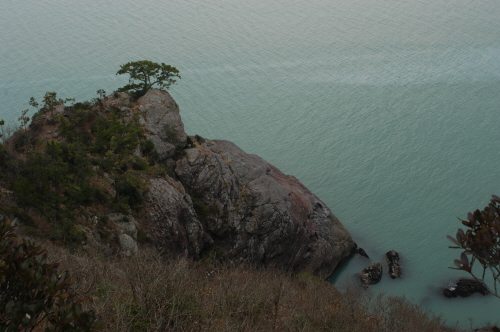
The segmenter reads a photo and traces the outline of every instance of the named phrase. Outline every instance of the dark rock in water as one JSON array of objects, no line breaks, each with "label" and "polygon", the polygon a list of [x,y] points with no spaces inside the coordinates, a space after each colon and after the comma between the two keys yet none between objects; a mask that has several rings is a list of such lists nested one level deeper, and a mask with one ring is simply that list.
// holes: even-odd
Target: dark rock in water
[{"label": "dark rock in water", "polygon": [[388,252],[387,251],[385,259],[388,267],[388,272],[391,278],[394,279],[402,276],[401,270],[399,262],[399,255],[396,251],[392,250]]},{"label": "dark rock in water", "polygon": [[358,254],[367,258],[369,258],[369,257],[365,251],[365,250],[359,247],[357,247],[354,252]]},{"label": "dark rock in water", "polygon": [[487,327],[475,329],[473,332],[500,332],[500,328],[499,328],[496,326],[490,326],[492,327]]},{"label": "dark rock in water", "polygon": [[461,297],[468,297],[477,292],[483,295],[489,294],[489,292],[485,285],[481,282],[473,279],[462,278],[457,281],[456,284],[448,288],[443,289],[443,295],[449,298],[460,296]]},{"label": "dark rock in water", "polygon": [[362,283],[364,287],[366,287],[371,284],[375,284],[379,282],[381,280],[382,274],[383,268],[382,270],[382,265],[380,262],[376,262],[363,270],[360,274],[360,278]]}]

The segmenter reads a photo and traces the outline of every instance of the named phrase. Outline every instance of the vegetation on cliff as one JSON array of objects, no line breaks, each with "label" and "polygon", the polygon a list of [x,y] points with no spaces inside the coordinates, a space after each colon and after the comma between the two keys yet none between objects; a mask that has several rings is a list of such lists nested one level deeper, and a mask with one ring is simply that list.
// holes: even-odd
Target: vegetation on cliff
[{"label": "vegetation on cliff", "polygon": [[[53,115],[50,107],[41,108],[34,116],[28,128],[22,128],[4,143],[0,158],[0,168],[2,172],[0,184],[6,194],[1,197],[0,212],[18,219],[29,231],[39,235],[45,235],[58,242],[80,244],[85,241],[85,235],[78,227],[83,224],[82,215],[94,214],[101,215],[108,211],[128,213],[140,213],[146,177],[166,171],[155,163],[155,154],[150,142],[145,139],[137,117],[138,112],[132,108],[125,112],[119,108],[124,101],[130,106],[125,95],[116,94],[112,105],[104,105],[100,98],[92,102],[77,103],[69,107],[59,107]],[[137,147],[141,147],[144,153],[140,155],[133,153]]]},{"label": "vegetation on cliff", "polygon": [[[203,227],[213,215],[219,214],[225,228],[230,214],[217,206],[217,195],[210,193],[213,204],[207,204],[200,183],[214,187],[200,177],[184,188],[176,179],[187,177],[192,168],[211,168],[211,162],[219,162],[226,175],[231,173],[230,164],[237,165],[243,153],[228,142],[206,144],[203,138],[179,137],[178,131],[161,123],[160,119],[143,117],[144,111],[131,96],[119,91],[107,96],[99,89],[99,98],[66,106],[69,100],[59,98],[52,92],[45,94],[41,107],[33,98],[29,104],[38,111],[30,118],[27,111],[22,111],[19,128],[0,145],[0,219],[18,224],[18,234],[29,240],[15,244],[10,227],[3,244],[12,246],[1,252],[0,268],[17,266],[6,262],[16,256],[13,247],[31,252],[26,267],[37,275],[40,263],[44,281],[56,279],[57,288],[39,293],[50,305],[37,303],[36,310],[42,310],[43,319],[35,321],[35,311],[18,311],[21,322],[13,331],[30,330],[35,322],[44,328],[54,324],[51,319],[71,307],[76,318],[88,320],[87,330],[95,329],[95,317],[100,317],[105,331],[397,331],[451,331],[439,320],[403,298],[375,295],[352,286],[340,291],[325,281],[308,273],[294,274],[256,264],[237,264],[229,260],[217,243],[210,243],[200,227],[200,239],[209,243],[196,261],[175,255],[164,246],[155,246],[161,242],[150,229],[150,217],[145,196],[154,183],[164,183],[163,189],[175,189],[175,199],[186,203],[179,208],[180,218],[187,219],[188,211]],[[255,174],[270,173],[283,182],[292,182],[295,197],[308,190],[295,180],[288,178],[254,155]],[[221,183],[227,187],[233,183],[231,194],[237,198],[238,208],[247,213],[245,199],[251,196],[248,187],[239,188],[236,178],[223,177]],[[318,200],[313,202],[315,223],[335,218]],[[0,303],[1,331],[14,321],[6,310],[10,300],[2,296]],[[135,256],[121,248],[123,237],[141,243],[141,249]],[[133,96],[150,88],[153,81],[147,80],[130,91]],[[26,273],[15,284],[37,286],[28,279],[32,274]],[[246,214],[258,230],[255,210]],[[170,168],[178,162],[183,165],[183,172],[176,173]],[[203,163],[189,163],[186,155],[203,159]],[[79,321],[68,318],[70,326],[76,330]],[[229,232],[220,232],[217,239],[222,243]],[[50,252],[46,258],[44,250],[29,239],[34,239]],[[248,178],[245,168],[239,168],[241,178]],[[158,139],[167,147],[157,152]],[[17,270],[8,272],[9,278],[16,277]],[[195,242],[195,237],[188,237],[189,245]],[[220,152],[223,148],[232,153],[224,155]],[[198,146],[196,150],[185,152],[191,146]],[[283,258],[279,251],[272,259]],[[130,220],[137,220],[138,229]],[[308,256],[313,253],[304,246]],[[69,284],[69,272],[74,283]],[[147,95],[149,101],[157,97]],[[227,197],[227,206],[233,202]],[[29,305],[27,300],[20,306]]]},{"label": "vegetation on cliff", "polygon": [[[110,223],[105,216],[109,211],[120,211],[140,218],[146,179],[169,171],[160,165],[152,143],[146,139],[137,118],[138,110],[124,95],[115,94],[107,98],[54,109],[54,116],[47,111],[36,114],[29,128],[19,130],[5,144],[0,163],[3,175],[0,184],[4,194],[0,200],[0,212],[7,219],[17,219],[22,235],[36,236],[49,251],[48,261],[56,260],[61,263],[60,270],[54,264],[49,272],[61,276],[70,271],[73,282],[71,288],[55,293],[52,297],[71,291],[71,299],[82,313],[79,317],[100,317],[104,331],[327,331],[335,330],[366,331],[406,330],[411,331],[448,331],[441,321],[402,298],[376,295],[351,287],[340,293],[333,285],[307,273],[292,275],[278,270],[240,265],[221,260],[218,251],[211,251],[199,262],[160,254],[156,249],[145,246],[136,256],[128,257],[117,252],[113,257],[105,257],[97,249],[83,245],[88,241],[85,229],[95,230],[103,242],[116,247]],[[97,226],[85,215],[99,215]],[[35,247],[38,254],[43,254],[40,247]],[[142,154],[134,153],[139,145]]]}]

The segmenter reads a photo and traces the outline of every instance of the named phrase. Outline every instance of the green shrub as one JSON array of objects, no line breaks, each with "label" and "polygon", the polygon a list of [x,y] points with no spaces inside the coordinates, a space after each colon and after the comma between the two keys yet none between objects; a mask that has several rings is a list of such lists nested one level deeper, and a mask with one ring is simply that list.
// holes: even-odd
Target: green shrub
[{"label": "green shrub", "polygon": [[132,208],[137,208],[144,200],[140,186],[141,185],[132,179],[123,178],[118,180],[116,186],[117,192],[117,196],[125,199],[126,203]]},{"label": "green shrub", "polygon": [[95,105],[90,101],[85,101],[83,102],[79,102],[74,104],[73,107],[75,109],[86,110],[90,110]]},{"label": "green shrub", "polygon": [[134,158],[131,163],[132,169],[135,170],[139,171],[143,171],[148,169],[149,165],[147,162],[142,159],[138,158]]},{"label": "green shrub", "polygon": [[59,264],[49,262],[45,250],[30,241],[18,241],[13,227],[7,221],[0,221],[0,326],[3,331],[30,331],[44,327],[46,331],[94,331],[98,327],[95,312],[82,310],[82,306],[72,293],[70,288],[71,279],[67,271],[58,271]]},{"label": "green shrub", "polygon": [[36,227],[36,225],[32,217],[22,209],[14,205],[8,205],[6,206],[1,206],[0,208],[0,212],[2,212],[14,218],[16,218],[25,226]]},{"label": "green shrub", "polygon": [[140,147],[142,155],[148,158],[149,160],[150,165],[153,166],[158,159],[158,153],[155,148],[154,143],[150,140],[145,140],[140,143]]},{"label": "green shrub", "polygon": [[[452,269],[462,270],[471,274],[475,280],[481,281],[487,288],[489,293],[499,298],[500,297],[500,278],[500,197],[493,195],[488,205],[482,210],[477,209],[474,213],[468,213],[467,220],[461,220],[462,224],[467,227],[465,231],[460,227],[454,237],[448,235],[447,238],[454,244],[451,248],[463,250],[459,259],[454,260],[455,267]],[[479,272],[482,268],[482,276],[476,276],[473,267],[480,265]],[[490,283],[484,284],[486,271],[491,274]]]},{"label": "green shrub", "polygon": [[197,216],[200,221],[205,221],[206,219],[209,215],[209,210],[207,205],[202,201],[200,199],[192,198],[193,202],[193,206],[196,212]]},{"label": "green shrub", "polygon": [[200,221],[205,221],[209,216],[213,216],[217,215],[220,211],[216,204],[214,203],[210,205],[205,204],[199,196],[195,195],[192,196],[193,206],[194,208]]},{"label": "green shrub", "polygon": [[137,242],[141,244],[144,244],[150,241],[150,240],[146,232],[141,229],[137,229]]},{"label": "green shrub", "polygon": [[66,244],[80,244],[86,240],[86,234],[78,228],[73,220],[69,219],[63,219],[54,223],[53,224],[53,230],[50,238],[54,241],[58,241],[62,242]]},{"label": "green shrub", "polygon": [[92,132],[95,138],[93,146],[91,148],[91,152],[103,154],[109,151],[118,154],[131,154],[139,143],[139,138],[142,133],[138,125],[135,121],[122,122],[118,117],[118,110],[112,113],[111,119],[108,119],[102,116],[97,117],[95,122],[92,128]]}]

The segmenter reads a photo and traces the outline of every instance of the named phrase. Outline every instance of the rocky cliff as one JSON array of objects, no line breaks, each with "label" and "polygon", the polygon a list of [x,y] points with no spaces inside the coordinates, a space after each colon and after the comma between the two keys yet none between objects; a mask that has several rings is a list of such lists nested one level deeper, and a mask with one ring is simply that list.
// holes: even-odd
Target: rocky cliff
[{"label": "rocky cliff", "polygon": [[168,175],[149,179],[147,201],[149,220],[157,241],[163,247],[180,254],[198,257],[210,252],[236,260],[286,268],[295,271],[307,271],[324,276],[329,275],[343,259],[349,255],[355,245],[352,238],[341,223],[324,203],[294,177],[284,174],[260,157],[246,153],[229,141],[204,139],[198,136],[188,138],[181,120],[178,107],[167,91],[151,90],[137,102],[141,113],[141,123],[145,126],[148,137],[153,143],[161,159],[173,171]]},{"label": "rocky cliff", "polygon": [[140,246],[149,242],[170,253],[196,258],[208,256],[283,268],[294,272],[307,271],[326,277],[350,254],[355,244],[347,231],[325,204],[294,177],[286,175],[260,157],[246,153],[231,142],[186,135],[177,104],[167,92],[153,89],[137,101],[130,100],[128,94],[116,92],[106,97],[70,106],[58,106],[53,111],[44,107],[35,114],[29,128],[20,129],[0,147],[0,216],[21,223],[26,234],[33,234],[63,244],[98,250],[106,256],[121,252],[129,256],[140,250]]}]

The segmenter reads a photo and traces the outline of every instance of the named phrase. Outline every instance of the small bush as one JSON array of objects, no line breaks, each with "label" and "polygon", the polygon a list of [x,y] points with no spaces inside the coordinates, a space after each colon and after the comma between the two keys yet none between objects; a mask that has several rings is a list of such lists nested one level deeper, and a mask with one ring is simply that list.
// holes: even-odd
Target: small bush
[{"label": "small bush", "polygon": [[85,233],[78,228],[74,221],[67,219],[63,219],[53,223],[53,230],[51,234],[51,240],[56,241],[71,245],[75,244],[79,245],[86,241],[86,237]]},{"label": "small bush", "polygon": [[163,129],[164,129],[165,134],[166,138],[169,142],[174,143],[178,141],[179,137],[178,133],[170,124],[166,124]]},{"label": "small bush", "polygon": [[137,242],[141,244],[144,244],[149,242],[150,240],[146,232],[141,229],[137,229]]},{"label": "small bush", "polygon": [[23,225],[32,227],[36,227],[36,225],[32,217],[25,211],[14,205],[7,205],[9,206],[4,206],[0,207],[0,212],[2,212],[14,218],[17,218]]},{"label": "small bush", "polygon": [[139,184],[134,181],[130,181],[132,180],[123,178],[118,180],[116,186],[117,192],[117,196],[122,198],[132,209],[137,208],[144,200],[141,189]]},{"label": "small bush", "polygon": [[0,325],[3,331],[30,331],[44,327],[46,331],[94,331],[97,326],[95,312],[82,310],[82,306],[75,298],[70,289],[71,279],[67,272],[58,270],[59,264],[49,262],[45,250],[30,241],[18,241],[13,229],[8,222],[0,221]]},{"label": "small bush", "polygon": [[142,155],[148,158],[150,166],[152,166],[157,162],[159,158],[158,153],[155,148],[154,143],[150,140],[145,140],[140,143],[140,147]]},{"label": "small bush", "polygon": [[142,159],[138,158],[134,158],[131,164],[133,170],[142,171],[147,170],[149,166],[149,164],[145,161]]},{"label": "small bush", "polygon": [[86,101],[82,102],[79,102],[74,104],[73,107],[74,109],[87,110],[91,110],[94,105],[94,103],[90,101]]}]

